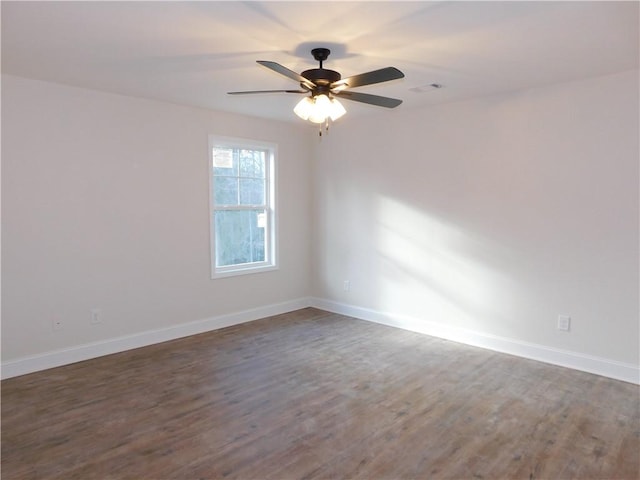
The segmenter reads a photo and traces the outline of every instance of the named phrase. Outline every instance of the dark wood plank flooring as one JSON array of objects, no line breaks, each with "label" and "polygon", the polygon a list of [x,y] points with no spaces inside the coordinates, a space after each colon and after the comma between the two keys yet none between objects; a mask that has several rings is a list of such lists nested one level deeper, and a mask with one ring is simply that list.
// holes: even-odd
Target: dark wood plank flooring
[{"label": "dark wood plank flooring", "polygon": [[462,345],[310,308],[200,335],[2,381],[2,479],[302,479],[335,478],[391,479],[640,479],[640,435],[639,386]]}]

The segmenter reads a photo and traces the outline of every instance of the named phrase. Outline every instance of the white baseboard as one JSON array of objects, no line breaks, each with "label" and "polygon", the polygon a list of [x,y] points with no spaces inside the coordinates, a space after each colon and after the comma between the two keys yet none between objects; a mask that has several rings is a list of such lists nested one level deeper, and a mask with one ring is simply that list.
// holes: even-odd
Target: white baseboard
[{"label": "white baseboard", "polygon": [[403,316],[391,314],[319,298],[310,298],[310,306],[335,313],[416,332],[494,351],[504,353],[603,376],[636,384],[640,384],[640,366],[574,352],[487,334]]},{"label": "white baseboard", "polygon": [[24,357],[4,362],[1,367],[1,378],[5,379],[150,345],[185,337],[292,311],[311,306],[328,311],[352,317],[487,349],[599,375],[640,385],[640,366],[583,354],[486,334],[417,319],[350,305],[319,298],[303,298],[295,300],[181,324],[161,329],[90,343],[37,355]]},{"label": "white baseboard", "polygon": [[31,356],[23,357],[1,363],[1,378],[4,379],[35,372],[120,352],[210,331],[304,308],[309,306],[309,298],[302,298],[291,301],[195,321],[164,328],[91,343]]}]

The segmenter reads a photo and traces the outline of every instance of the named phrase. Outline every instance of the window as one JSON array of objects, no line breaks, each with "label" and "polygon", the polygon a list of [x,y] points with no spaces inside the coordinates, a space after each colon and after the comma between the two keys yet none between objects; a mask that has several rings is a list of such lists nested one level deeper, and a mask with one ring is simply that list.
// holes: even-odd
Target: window
[{"label": "window", "polygon": [[209,136],[209,145],[211,224],[211,246],[212,278],[269,270],[277,268],[276,258],[275,211],[275,165],[276,145],[248,140]]}]

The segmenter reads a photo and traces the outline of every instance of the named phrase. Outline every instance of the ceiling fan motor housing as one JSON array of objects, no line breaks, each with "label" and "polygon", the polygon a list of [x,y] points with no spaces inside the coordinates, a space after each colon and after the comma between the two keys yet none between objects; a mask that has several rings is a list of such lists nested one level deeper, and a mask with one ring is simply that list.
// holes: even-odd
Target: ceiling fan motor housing
[{"label": "ceiling fan motor housing", "polygon": [[309,80],[319,87],[319,91],[328,91],[331,84],[341,79],[340,73],[329,69],[317,68],[319,69],[313,69],[307,70],[301,73],[301,76]]},{"label": "ceiling fan motor housing", "polygon": [[314,48],[311,52],[315,60],[320,63],[319,68],[307,70],[299,74],[303,77],[309,80],[317,86],[314,90],[314,94],[328,93],[330,90],[329,86],[333,83],[341,79],[340,73],[323,68],[323,61],[327,59],[330,53],[330,50],[326,48]]}]

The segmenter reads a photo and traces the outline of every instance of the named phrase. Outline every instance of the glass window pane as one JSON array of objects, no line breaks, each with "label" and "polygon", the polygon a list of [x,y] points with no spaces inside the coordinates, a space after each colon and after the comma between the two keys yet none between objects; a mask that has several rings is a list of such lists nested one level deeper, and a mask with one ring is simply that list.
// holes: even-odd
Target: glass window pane
[{"label": "glass window pane", "polygon": [[240,176],[247,177],[264,178],[265,172],[265,152],[258,150],[241,150],[239,155],[240,161]]},{"label": "glass window pane", "polygon": [[242,178],[239,180],[240,184],[240,205],[265,205],[265,184],[264,180],[256,179],[244,179]]},{"label": "glass window pane", "polygon": [[267,212],[263,210],[234,210],[232,211],[218,211],[214,212],[215,222],[216,263],[217,267],[266,261],[265,252],[265,229],[262,225]]},{"label": "glass window pane", "polygon": [[238,205],[238,179],[235,177],[214,177],[214,200],[216,205]]}]

